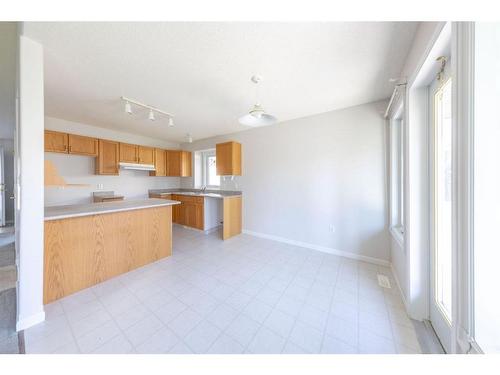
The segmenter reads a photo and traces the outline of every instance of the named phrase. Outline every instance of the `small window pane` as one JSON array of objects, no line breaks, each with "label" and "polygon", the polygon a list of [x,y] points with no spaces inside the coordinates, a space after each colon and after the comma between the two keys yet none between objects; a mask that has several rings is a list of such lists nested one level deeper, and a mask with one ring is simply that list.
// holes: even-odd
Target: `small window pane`
[{"label": "small window pane", "polygon": [[216,156],[208,156],[207,159],[207,170],[208,168],[207,175],[207,185],[212,186],[219,186],[220,184],[220,176],[216,176]]},{"label": "small window pane", "polygon": [[452,125],[451,110],[452,106],[451,101],[452,88],[451,79],[436,93],[435,100],[436,113],[435,116],[436,135],[435,146],[435,193],[436,197],[435,208],[435,275],[436,279],[435,296],[437,302],[447,319],[451,322],[452,280]]}]

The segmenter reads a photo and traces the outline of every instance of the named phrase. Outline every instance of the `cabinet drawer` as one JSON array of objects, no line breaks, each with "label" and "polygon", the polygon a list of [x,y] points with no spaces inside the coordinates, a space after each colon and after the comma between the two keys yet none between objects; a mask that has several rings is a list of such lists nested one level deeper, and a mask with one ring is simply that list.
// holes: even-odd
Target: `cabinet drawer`
[{"label": "cabinet drawer", "polygon": [[150,193],[149,196],[149,198],[153,198],[162,199],[172,200],[172,195],[170,194],[158,194]]},{"label": "cabinet drawer", "polygon": [[173,200],[177,200],[182,202],[199,204],[203,204],[204,202],[204,197],[189,196],[181,195],[173,195],[172,198]]}]

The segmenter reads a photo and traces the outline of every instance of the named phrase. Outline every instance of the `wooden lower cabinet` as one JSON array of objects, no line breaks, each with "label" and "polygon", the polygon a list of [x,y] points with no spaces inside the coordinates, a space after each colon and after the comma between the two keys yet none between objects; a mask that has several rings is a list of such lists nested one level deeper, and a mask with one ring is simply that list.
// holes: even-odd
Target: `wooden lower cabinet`
[{"label": "wooden lower cabinet", "polygon": [[44,304],[46,304],[124,273],[171,255],[172,251],[171,206],[150,208],[54,220],[45,222],[44,245]]},{"label": "wooden lower cabinet", "polygon": [[180,201],[182,203],[174,206],[173,211],[173,222],[178,224],[183,225],[202,230],[204,230],[204,197],[195,197],[179,195],[172,195],[172,200]]}]

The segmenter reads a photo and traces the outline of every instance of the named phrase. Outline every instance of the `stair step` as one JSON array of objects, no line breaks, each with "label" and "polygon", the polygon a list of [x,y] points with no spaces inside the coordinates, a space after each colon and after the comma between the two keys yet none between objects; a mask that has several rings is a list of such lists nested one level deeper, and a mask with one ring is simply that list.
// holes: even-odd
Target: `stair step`
[{"label": "stair step", "polygon": [[10,265],[14,265],[15,263],[15,245],[16,244],[12,243],[11,244],[0,246],[0,267],[8,266]]},{"label": "stair step", "polygon": [[17,270],[15,265],[10,265],[8,266],[0,267],[0,292],[16,287],[17,277]]}]

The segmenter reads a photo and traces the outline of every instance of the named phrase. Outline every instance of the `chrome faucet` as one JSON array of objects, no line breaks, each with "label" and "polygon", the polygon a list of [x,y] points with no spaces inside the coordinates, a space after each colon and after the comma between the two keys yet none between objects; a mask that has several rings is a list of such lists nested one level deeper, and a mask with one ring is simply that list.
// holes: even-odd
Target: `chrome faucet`
[{"label": "chrome faucet", "polygon": [[206,191],[207,187],[205,184],[204,186],[202,186],[200,190],[201,190],[202,194],[203,193]]}]

